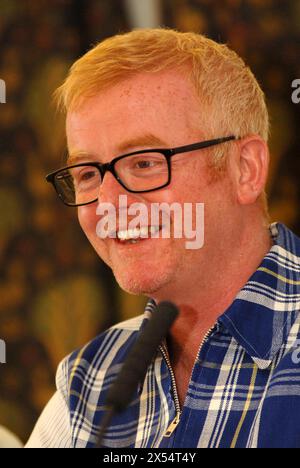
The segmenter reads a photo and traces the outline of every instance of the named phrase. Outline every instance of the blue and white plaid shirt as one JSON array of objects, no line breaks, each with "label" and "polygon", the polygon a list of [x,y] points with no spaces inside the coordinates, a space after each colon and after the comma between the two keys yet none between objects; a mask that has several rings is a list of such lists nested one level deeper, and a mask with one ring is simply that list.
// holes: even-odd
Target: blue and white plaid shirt
[{"label": "blue and white plaid shirt", "polygon": [[[164,349],[160,348],[148,371],[143,385],[126,411],[113,419],[104,440],[104,446],[109,448],[126,447],[150,448],[239,447],[300,447],[300,259],[300,240],[283,225],[273,224],[270,229],[274,244],[260,266],[240,292],[232,304],[219,319],[201,349],[194,366],[184,406],[179,409],[172,372],[166,361]],[[102,334],[79,351],[75,352],[60,364],[57,374],[57,391],[44,410],[28,443],[27,447],[94,447],[103,413],[107,390],[116,377],[144,321],[154,305],[150,300],[144,315],[117,325]]]}]

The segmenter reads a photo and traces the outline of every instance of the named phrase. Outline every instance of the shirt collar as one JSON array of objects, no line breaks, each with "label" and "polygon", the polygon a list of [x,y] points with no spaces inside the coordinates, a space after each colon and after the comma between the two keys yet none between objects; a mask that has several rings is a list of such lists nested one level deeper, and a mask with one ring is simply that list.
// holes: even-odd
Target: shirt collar
[{"label": "shirt collar", "polygon": [[241,290],[232,304],[218,320],[225,326],[235,339],[246,351],[261,369],[268,368],[285,343],[300,330],[298,320],[300,305],[300,239],[282,224],[273,223],[270,227],[270,231],[274,244],[256,271]]},{"label": "shirt collar", "polygon": [[[284,344],[299,332],[300,288],[300,239],[282,224],[275,223],[270,226],[270,233],[273,240],[273,245],[256,271],[241,290],[231,305],[219,319],[218,322],[223,325],[251,357],[261,370],[269,367]],[[156,305],[154,300],[150,299],[145,310],[145,317],[142,328]]]}]

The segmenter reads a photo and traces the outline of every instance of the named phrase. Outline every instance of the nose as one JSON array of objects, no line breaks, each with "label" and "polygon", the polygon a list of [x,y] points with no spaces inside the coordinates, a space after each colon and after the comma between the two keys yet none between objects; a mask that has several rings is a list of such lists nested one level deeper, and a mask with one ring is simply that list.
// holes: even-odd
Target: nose
[{"label": "nose", "polygon": [[98,191],[98,203],[112,203],[116,205],[118,200],[119,196],[128,193],[120,184],[116,179],[111,172],[107,171],[105,174],[101,184]]},{"label": "nose", "polygon": [[103,203],[108,203],[112,204],[117,209],[119,209],[120,203],[120,195],[127,195],[127,202],[129,206],[133,203],[146,203],[145,197],[142,196],[145,194],[132,193],[128,191],[119,183],[111,172],[107,171],[98,190],[98,204]]}]

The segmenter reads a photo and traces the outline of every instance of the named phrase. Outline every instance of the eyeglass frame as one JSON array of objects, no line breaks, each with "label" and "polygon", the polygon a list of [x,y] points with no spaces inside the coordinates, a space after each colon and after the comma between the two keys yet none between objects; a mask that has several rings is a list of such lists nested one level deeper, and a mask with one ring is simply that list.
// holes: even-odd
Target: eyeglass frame
[{"label": "eyeglass frame", "polygon": [[[98,200],[97,198],[90,202],[78,204],[71,204],[64,201],[56,186],[55,182],[57,174],[63,171],[79,167],[89,166],[97,168],[103,181],[106,173],[110,172],[123,188],[130,193],[148,193],[160,190],[170,185],[172,179],[171,166],[171,158],[175,155],[183,153],[207,148],[221,144],[230,141],[237,140],[240,138],[233,135],[230,136],[209,140],[187,145],[181,146],[174,148],[155,148],[136,151],[119,156],[107,163],[91,162],[87,162],[64,167],[57,170],[46,175],[46,181],[52,184],[58,196],[65,205],[71,207],[76,207],[88,205],[94,203]],[[153,189],[147,190],[131,190],[124,184],[116,172],[114,166],[115,168],[116,163],[125,158],[140,154],[146,154],[149,153],[160,153],[166,158],[168,169],[168,181],[163,185]]]}]

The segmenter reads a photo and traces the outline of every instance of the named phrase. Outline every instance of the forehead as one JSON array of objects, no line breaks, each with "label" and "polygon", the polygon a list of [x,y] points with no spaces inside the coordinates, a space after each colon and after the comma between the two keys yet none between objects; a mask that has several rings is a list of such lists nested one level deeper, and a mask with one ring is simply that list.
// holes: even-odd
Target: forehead
[{"label": "forehead", "polygon": [[[162,139],[166,132],[178,132],[181,128],[183,132],[189,129],[197,129],[199,134],[201,115],[201,102],[190,79],[185,74],[178,72],[166,71],[157,73],[143,73],[121,82],[89,99],[78,109],[68,112],[66,124],[68,140],[71,144],[76,144],[73,140],[88,137],[92,139],[100,136],[105,139],[105,135],[108,137],[118,130],[119,138],[137,137],[139,133],[152,133]],[[180,139],[179,144],[183,143]]]}]

